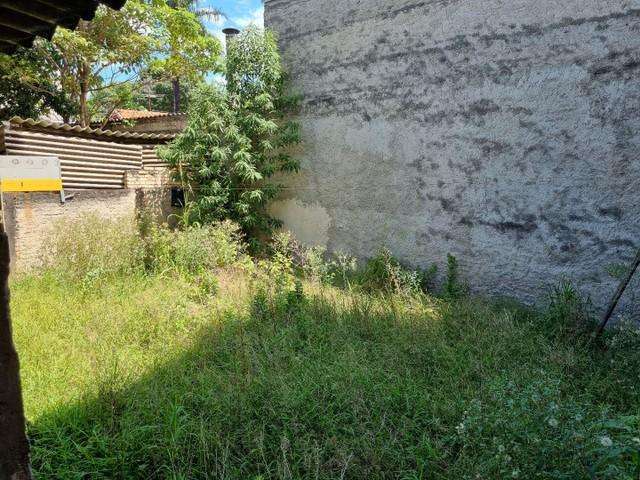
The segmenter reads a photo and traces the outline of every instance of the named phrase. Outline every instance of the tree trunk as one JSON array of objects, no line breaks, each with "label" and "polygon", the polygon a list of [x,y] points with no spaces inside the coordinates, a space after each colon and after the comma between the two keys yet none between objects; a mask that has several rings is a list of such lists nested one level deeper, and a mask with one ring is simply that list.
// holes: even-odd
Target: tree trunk
[{"label": "tree trunk", "polygon": [[25,421],[21,393],[18,356],[13,343],[9,304],[9,294],[8,281],[10,260],[8,238],[2,227],[0,227],[0,480],[28,480],[32,479],[29,463],[29,446],[25,431]]},{"label": "tree trunk", "polygon": [[179,78],[174,78],[173,80],[172,78],[173,98],[173,113],[179,113],[180,111],[180,83]]},{"label": "tree trunk", "polygon": [[[89,126],[90,119],[87,102],[88,102],[89,84],[91,73],[91,65],[85,60],[80,58],[78,68],[78,77],[80,89],[79,94],[79,98],[80,116],[79,120],[82,127]],[[80,20],[76,28],[76,32],[87,32],[89,28],[90,22],[85,20]]]},{"label": "tree trunk", "polygon": [[80,123],[83,128],[89,125],[90,121],[87,103],[88,99],[89,84],[89,68],[87,64],[83,64],[80,70],[80,92],[79,96],[80,110]]}]

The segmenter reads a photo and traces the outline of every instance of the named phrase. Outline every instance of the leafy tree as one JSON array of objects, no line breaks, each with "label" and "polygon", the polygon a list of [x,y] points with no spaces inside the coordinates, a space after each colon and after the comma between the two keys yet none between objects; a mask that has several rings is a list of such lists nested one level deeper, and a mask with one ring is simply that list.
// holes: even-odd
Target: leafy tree
[{"label": "leafy tree", "polygon": [[189,106],[189,99],[192,92],[197,86],[204,82],[200,80],[191,82],[178,80],[178,91],[179,99],[177,103],[178,108],[176,112],[175,89],[175,85],[172,81],[161,78],[157,80],[153,80],[149,83],[143,82],[144,85],[137,94],[137,101],[149,110],[162,111],[172,111],[176,113],[183,111],[187,111]]},{"label": "leafy tree", "polygon": [[[129,0],[121,11],[115,11],[103,6],[99,7],[92,22],[81,21],[75,31],[59,28],[51,41],[41,40],[36,43],[35,48],[41,51],[54,47],[54,55],[43,55],[50,67],[56,71],[61,87],[67,92],[77,105],[79,121],[81,125],[88,125],[96,109],[106,108],[95,102],[89,104],[90,96],[135,79],[138,71],[150,60],[155,50],[155,42],[149,26],[154,25],[154,12],[151,6],[139,0]],[[103,94],[101,98],[110,98]]]},{"label": "leafy tree", "polygon": [[98,90],[92,94],[88,102],[89,109],[92,113],[93,117],[101,119],[103,128],[107,124],[110,117],[116,108],[135,109],[144,109],[145,105],[140,94],[141,85],[137,82],[131,82],[111,86],[110,88]]},{"label": "leafy tree", "polygon": [[185,223],[200,222],[205,223],[227,218],[237,221],[247,233],[254,236],[269,231],[279,223],[266,213],[266,203],[277,195],[282,187],[267,180],[279,171],[297,171],[298,163],[287,151],[287,147],[299,142],[299,126],[286,118],[297,104],[298,98],[285,95],[285,75],[282,69],[274,35],[251,27],[227,47],[227,87],[205,86],[195,92],[191,104],[187,129],[160,153],[173,168],[177,178],[185,186],[186,206],[184,217]]},{"label": "leafy tree", "polygon": [[[103,6],[99,7],[92,22],[81,21],[75,31],[59,28],[51,41],[39,39],[34,47],[47,69],[53,70],[57,86],[68,95],[76,107],[80,125],[87,125],[97,113],[105,114],[125,103],[134,93],[120,86],[133,82],[139,82],[142,73],[152,71],[156,76],[168,78],[183,77],[189,79],[199,78],[217,67],[221,50],[219,41],[206,33],[196,15],[184,8],[171,8],[166,0],[129,0],[119,12]],[[12,68],[26,70],[19,62],[14,62]],[[31,86],[35,85],[36,79],[31,76]]]},{"label": "leafy tree", "polygon": [[[202,21],[206,19],[212,21],[216,21],[225,16],[222,11],[216,8],[202,5],[200,0],[169,0],[168,5],[175,9],[184,9],[194,14],[200,22],[201,29],[203,34],[207,36],[207,30]],[[181,106],[185,105],[183,100],[185,95],[184,88],[185,79],[180,76],[180,72],[175,72],[175,76],[171,78],[172,100],[171,110],[175,113],[181,112]],[[193,78],[187,79],[187,85],[193,86]],[[172,50],[171,55],[175,56],[180,54],[178,50]]]},{"label": "leafy tree", "polygon": [[[12,57],[0,56],[0,120],[6,120],[16,115],[25,118],[36,118],[53,110],[67,118],[74,113],[74,106],[66,94],[56,83],[54,73],[39,56],[36,51],[28,49],[21,49]],[[14,68],[17,64],[21,68]]]}]

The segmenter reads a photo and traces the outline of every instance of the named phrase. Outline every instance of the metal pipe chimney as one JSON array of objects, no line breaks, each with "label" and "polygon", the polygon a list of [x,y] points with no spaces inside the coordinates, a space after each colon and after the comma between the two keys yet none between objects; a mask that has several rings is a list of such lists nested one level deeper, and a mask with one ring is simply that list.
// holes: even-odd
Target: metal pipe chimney
[{"label": "metal pipe chimney", "polygon": [[[222,31],[225,36],[225,52],[228,53],[232,41],[240,34],[240,30],[233,28],[226,28],[222,30]],[[226,76],[227,86],[230,82],[228,81],[230,80],[228,70],[225,76]]]},{"label": "metal pipe chimney", "polygon": [[239,30],[235,28],[226,28],[222,30],[222,32],[225,36],[225,41],[227,50],[230,43],[236,36],[240,34],[240,30]]}]

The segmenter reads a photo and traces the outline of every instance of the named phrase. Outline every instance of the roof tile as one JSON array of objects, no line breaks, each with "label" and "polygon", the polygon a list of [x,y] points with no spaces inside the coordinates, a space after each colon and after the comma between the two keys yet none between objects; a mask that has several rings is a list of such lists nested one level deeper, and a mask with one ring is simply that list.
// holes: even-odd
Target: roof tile
[{"label": "roof tile", "polygon": [[9,121],[10,124],[23,128],[30,128],[54,131],[71,134],[79,134],[84,136],[101,137],[108,139],[146,140],[163,141],[170,141],[177,135],[173,133],[168,134],[148,133],[142,133],[123,131],[104,130],[99,128],[83,127],[76,125],[72,125],[44,120],[24,119],[18,116],[14,116]]},{"label": "roof tile", "polygon": [[152,118],[172,116],[178,116],[185,115],[182,113],[175,113],[159,111],[147,111],[131,109],[115,109],[109,118],[109,121],[114,122],[125,120],[136,120],[148,118]]}]

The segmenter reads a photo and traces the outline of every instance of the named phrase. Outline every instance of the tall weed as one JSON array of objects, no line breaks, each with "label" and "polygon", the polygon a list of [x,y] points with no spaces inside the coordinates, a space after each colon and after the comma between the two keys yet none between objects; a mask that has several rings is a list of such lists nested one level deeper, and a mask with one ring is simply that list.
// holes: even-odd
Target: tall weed
[{"label": "tall weed", "polygon": [[450,299],[458,299],[465,295],[468,289],[460,280],[459,265],[457,258],[451,254],[447,254],[447,268],[444,286],[443,287],[443,297]]},{"label": "tall weed", "polygon": [[437,270],[434,264],[430,269],[424,271],[418,270],[414,270],[404,267],[391,253],[388,249],[382,249],[378,254],[371,259],[367,261],[363,269],[355,276],[355,280],[362,290],[370,293],[376,291],[391,293],[406,294],[413,294],[427,291],[430,287]]},{"label": "tall weed", "polygon": [[164,227],[152,226],[145,231],[144,239],[145,265],[151,271],[157,273],[173,272],[185,275],[197,275],[204,271],[211,271],[220,268],[230,266],[244,259],[246,250],[241,232],[238,225],[229,221],[225,221],[203,226],[189,226],[182,230],[170,230]]},{"label": "tall weed", "polygon": [[560,283],[551,289],[548,300],[548,304],[542,316],[542,320],[549,334],[555,336],[560,336],[582,334],[588,331],[593,325],[593,320],[589,312],[588,302],[583,298],[572,284],[565,280]]},{"label": "tall weed", "polygon": [[44,266],[55,270],[66,277],[76,280],[87,281],[112,275],[128,274],[141,269],[143,254],[143,245],[133,218],[124,217],[116,220],[104,219],[91,214],[80,221],[64,220],[56,225],[46,244],[42,258]]}]

